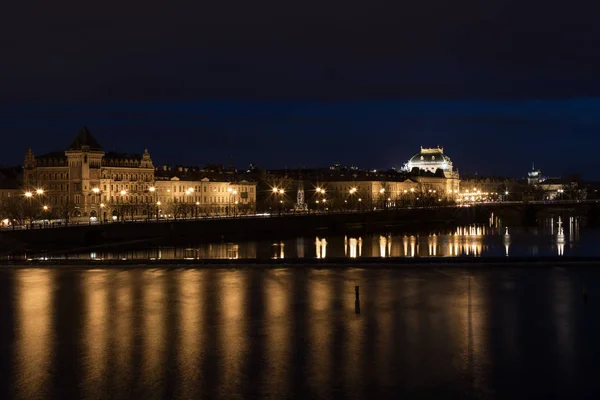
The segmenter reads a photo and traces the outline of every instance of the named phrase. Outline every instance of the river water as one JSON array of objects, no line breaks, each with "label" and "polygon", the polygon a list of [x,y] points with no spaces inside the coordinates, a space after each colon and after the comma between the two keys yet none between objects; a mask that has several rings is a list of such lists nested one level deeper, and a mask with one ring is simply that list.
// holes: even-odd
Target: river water
[{"label": "river water", "polygon": [[[0,270],[0,399],[299,399],[382,398],[467,399],[596,398],[600,384],[598,379],[600,347],[600,269],[579,267],[507,268],[479,266],[469,269],[454,268],[320,269],[299,266],[277,269],[245,268],[167,269],[132,268],[91,269],[65,268],[5,268]],[[356,306],[355,286],[360,286],[359,311]],[[587,302],[583,299],[582,288],[590,295]]]},{"label": "river water", "polygon": [[199,244],[192,243],[172,245],[163,244],[128,246],[124,248],[96,249],[66,254],[55,253],[51,254],[17,255],[11,258],[50,259],[113,260],[159,260],[230,259],[292,259],[315,258],[324,259],[400,257],[412,258],[425,257],[492,257],[513,256],[517,257],[556,256],[600,256],[600,246],[595,245],[600,239],[600,231],[584,228],[581,218],[567,217],[564,221],[557,218],[549,218],[541,221],[538,227],[504,226],[499,219],[491,217],[488,224],[467,225],[408,232],[386,232],[372,233],[350,232],[345,235],[329,235],[324,232],[318,235],[279,240],[203,243]]}]

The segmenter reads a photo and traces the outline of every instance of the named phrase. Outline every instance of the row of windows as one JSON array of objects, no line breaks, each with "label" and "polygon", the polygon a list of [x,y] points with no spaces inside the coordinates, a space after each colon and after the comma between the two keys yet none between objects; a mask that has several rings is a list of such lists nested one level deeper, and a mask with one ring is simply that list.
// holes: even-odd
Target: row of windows
[{"label": "row of windows", "polygon": [[64,180],[68,179],[68,172],[56,172],[54,173],[41,173],[38,177],[42,180]]},{"label": "row of windows", "polygon": [[[227,204],[244,203],[248,203],[248,199],[242,199],[238,198],[227,201],[228,197],[216,196],[209,196],[210,202],[212,204]],[[190,197],[179,198],[175,197],[175,198],[166,200],[167,202],[184,203],[190,203],[192,204],[199,200],[196,198],[188,198]],[[203,204],[207,204],[207,196],[203,196]]]},{"label": "row of windows", "polygon": [[[237,188],[228,185],[224,185],[212,186],[211,184],[211,192],[228,192],[228,189],[236,190],[240,192],[247,192],[254,193],[254,186],[241,186]],[[177,186],[173,186],[173,192],[176,193],[178,192],[181,193],[187,192],[191,187],[196,193],[201,191],[205,193],[208,191],[208,185],[203,185],[202,187],[198,186],[188,186],[181,185]]]},{"label": "row of windows", "polygon": [[152,182],[152,174],[124,173],[112,173],[112,174],[106,171],[102,174],[103,179],[111,179],[115,181],[139,181]]}]

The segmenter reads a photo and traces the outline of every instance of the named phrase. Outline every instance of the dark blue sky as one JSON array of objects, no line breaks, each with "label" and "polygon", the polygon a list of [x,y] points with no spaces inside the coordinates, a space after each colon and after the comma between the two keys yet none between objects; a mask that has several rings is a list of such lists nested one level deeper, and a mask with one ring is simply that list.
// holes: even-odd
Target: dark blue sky
[{"label": "dark blue sky", "polygon": [[157,163],[228,163],[230,155],[239,168],[251,162],[268,167],[321,166],[337,161],[372,168],[399,166],[422,146],[442,145],[461,172],[522,176],[534,162],[550,176],[579,171],[587,177],[600,179],[596,153],[600,143],[600,25],[596,21],[600,8],[595,2],[516,1],[500,0],[494,2],[433,0],[416,2],[304,2],[300,3],[229,1],[206,4],[153,2],[51,3],[36,0],[2,5],[0,24],[0,132],[4,140],[0,152],[0,160],[6,164],[18,163],[29,145],[38,153],[65,148],[81,126],[86,124],[106,149],[133,152],[148,147]]}]

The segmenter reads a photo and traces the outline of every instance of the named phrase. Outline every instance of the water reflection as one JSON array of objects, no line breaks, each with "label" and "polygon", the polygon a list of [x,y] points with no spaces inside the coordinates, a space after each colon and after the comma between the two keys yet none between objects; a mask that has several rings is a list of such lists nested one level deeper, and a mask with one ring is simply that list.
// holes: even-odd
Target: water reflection
[{"label": "water reflection", "polygon": [[[582,248],[580,239],[581,223],[580,218],[555,216],[542,221],[540,229],[504,226],[495,215],[491,224],[476,224],[459,226],[445,230],[433,230],[421,233],[394,234],[389,232],[350,234],[343,236],[324,236],[302,237],[272,241],[258,241],[213,243],[194,246],[176,247],[159,247],[144,249],[134,249],[119,251],[96,251],[78,254],[70,254],[68,258],[96,260],[157,260],[182,259],[191,260],[214,259],[262,259],[266,258],[277,259],[310,257],[317,258],[406,257],[410,258],[425,257],[459,257],[564,255],[565,251],[570,255],[600,255],[600,248],[588,245]],[[588,230],[584,235],[600,240],[600,232]],[[43,255],[39,258],[63,258],[67,256]]]},{"label": "water reflection", "polygon": [[[316,237],[315,244],[316,254],[316,258],[326,258],[327,252],[327,239],[323,238]],[[345,249],[345,253],[347,252]],[[345,248],[347,247],[346,245]]]},{"label": "water reflection", "polygon": [[52,328],[53,304],[52,294],[54,287],[53,283],[54,273],[48,270],[20,270],[15,272],[16,324],[14,328],[15,340],[15,363],[18,373],[15,377],[15,387],[18,394],[17,398],[24,399],[44,398],[49,395],[51,363],[54,356],[53,351],[54,333]]},{"label": "water reflection", "polygon": [[[429,398],[480,398],[492,392],[503,398],[513,390],[504,384],[516,375],[535,369],[541,372],[518,382],[525,398],[532,393],[568,398],[572,386],[583,393],[592,386],[595,369],[578,367],[592,361],[597,344],[586,313],[577,311],[582,272],[578,270],[451,269],[442,274],[433,269],[420,270],[366,269],[337,270],[292,268],[288,269],[160,270],[10,270],[0,274],[2,288],[14,294],[5,301],[0,327],[3,355],[8,355],[10,378],[4,380],[11,398],[25,399],[40,398],[177,398],[396,398],[399,392],[420,393]],[[362,315],[354,314],[354,285],[361,285]],[[600,271],[586,270],[585,282],[591,287],[600,283]],[[542,385],[551,375],[554,385]]]}]

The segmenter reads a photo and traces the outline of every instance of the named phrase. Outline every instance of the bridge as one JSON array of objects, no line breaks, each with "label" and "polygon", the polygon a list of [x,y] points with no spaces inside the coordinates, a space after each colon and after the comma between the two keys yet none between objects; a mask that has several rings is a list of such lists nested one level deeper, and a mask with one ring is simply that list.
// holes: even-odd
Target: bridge
[{"label": "bridge", "polygon": [[307,213],[293,213],[259,214],[225,217],[206,217],[171,220],[139,220],[103,223],[83,223],[33,229],[12,229],[0,231],[0,248],[3,252],[14,250],[22,251],[31,250],[71,249],[133,242],[168,240],[178,243],[192,240],[197,241],[243,240],[291,237],[316,234],[337,234],[359,229],[368,232],[409,229],[417,230],[425,226],[439,225],[485,223],[493,213],[507,223],[517,225],[535,225],[539,217],[585,215],[591,224],[598,225],[600,203],[596,201],[562,201],[558,202],[493,202],[434,207],[420,207],[363,211],[353,210]]}]

